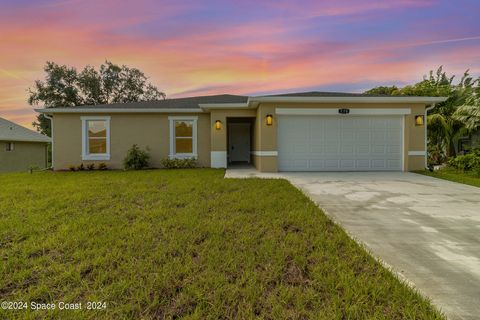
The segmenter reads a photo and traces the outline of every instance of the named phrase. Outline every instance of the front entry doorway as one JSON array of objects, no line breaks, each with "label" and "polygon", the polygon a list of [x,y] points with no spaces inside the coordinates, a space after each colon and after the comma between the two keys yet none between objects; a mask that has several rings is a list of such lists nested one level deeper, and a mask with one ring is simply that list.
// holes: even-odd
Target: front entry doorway
[{"label": "front entry doorway", "polygon": [[251,142],[252,120],[248,119],[235,120],[237,119],[228,122],[228,160],[229,164],[234,163],[251,163]]}]

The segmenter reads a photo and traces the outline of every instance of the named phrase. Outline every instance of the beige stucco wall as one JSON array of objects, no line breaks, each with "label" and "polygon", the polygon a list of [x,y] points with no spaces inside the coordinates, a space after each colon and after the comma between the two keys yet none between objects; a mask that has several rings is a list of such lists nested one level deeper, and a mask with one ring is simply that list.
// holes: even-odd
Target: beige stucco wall
[{"label": "beige stucco wall", "polygon": [[[263,103],[256,109],[230,110],[223,109],[213,110],[208,113],[183,114],[111,114],[111,131],[111,161],[95,161],[107,163],[110,168],[118,169],[123,168],[122,162],[128,150],[134,143],[143,148],[149,146],[151,158],[150,163],[152,167],[160,167],[160,160],[169,156],[169,125],[168,116],[198,116],[198,157],[199,165],[203,167],[210,167],[211,151],[227,153],[227,118],[246,117],[255,117],[253,147],[253,151],[270,152],[277,152],[277,129],[278,121],[275,108],[410,108],[413,113],[405,116],[404,149],[405,158],[404,163],[407,170],[419,170],[424,168],[424,156],[408,156],[408,151],[425,151],[424,141],[425,126],[415,126],[414,116],[424,114],[425,106],[421,104],[370,104],[350,103],[346,104],[324,103]],[[54,119],[54,152],[53,157],[56,170],[65,169],[72,165],[87,164],[93,161],[82,161],[81,154],[82,142],[81,116],[87,116],[92,114],[55,114]],[[277,157],[270,155],[266,156],[257,155],[253,157],[254,164],[260,171],[273,172],[277,171]],[[266,114],[272,114],[274,118],[273,125],[267,127],[265,120]],[[215,120],[220,120],[223,126],[219,131],[215,129]]]},{"label": "beige stucco wall", "polygon": [[[212,147],[211,151],[227,151],[227,118],[256,117],[256,109],[231,110],[219,109],[214,109],[216,110],[211,110],[210,117],[211,146]],[[222,128],[219,130],[215,130],[215,121],[220,120],[222,124]]]},{"label": "beige stucco wall", "polygon": [[22,142],[12,141],[14,144],[14,151],[6,151],[6,147],[5,145],[7,141],[0,141],[0,172],[14,172],[27,171],[31,167],[37,167],[40,169],[44,169],[47,165],[47,143],[39,142]]},{"label": "beige stucco wall", "polygon": [[[411,114],[405,116],[404,146],[404,160],[406,171],[420,170],[424,168],[425,156],[408,156],[408,151],[425,151],[425,126],[416,126],[414,121],[415,115],[423,115],[426,107],[422,104],[376,104],[354,103],[304,103],[300,104],[286,103],[261,103],[257,110],[257,116],[256,129],[258,133],[255,137],[255,151],[277,151],[277,127],[278,123],[276,114],[275,112],[276,108],[336,108],[370,108],[374,109],[379,108],[411,108]],[[262,171],[277,171],[276,157],[266,156],[261,157],[256,157],[254,162],[257,168]],[[265,122],[265,118],[268,113],[274,116],[273,126],[267,126]]]},{"label": "beige stucco wall", "polygon": [[[109,161],[82,161],[82,139],[81,116],[93,116],[91,114],[57,114],[53,115],[54,123],[53,133],[54,145],[53,157],[55,170],[64,170],[73,165],[104,162],[112,169],[123,169],[123,158],[134,143],[143,148],[149,147],[150,161],[150,167],[160,167],[160,160],[168,157],[170,145],[168,116],[198,116],[197,126],[198,160],[199,167],[210,167],[210,115],[206,113],[186,114],[110,114],[110,150],[111,156]],[[103,116],[100,114],[94,114],[94,116]]]},{"label": "beige stucco wall", "polygon": [[278,171],[277,162],[277,157],[275,156],[259,156],[255,155],[253,158],[253,162],[256,169],[262,172],[276,172]]}]

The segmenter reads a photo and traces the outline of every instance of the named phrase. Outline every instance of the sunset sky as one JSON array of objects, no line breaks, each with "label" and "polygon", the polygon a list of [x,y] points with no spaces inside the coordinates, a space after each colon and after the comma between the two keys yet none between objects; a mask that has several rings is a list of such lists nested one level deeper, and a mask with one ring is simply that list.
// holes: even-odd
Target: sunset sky
[{"label": "sunset sky", "polygon": [[480,0],[408,0],[266,1],[256,0],[220,1],[183,0],[169,1],[140,0],[130,1],[95,0],[0,0],[0,116],[29,127],[36,115],[26,101],[28,89],[34,81],[43,77],[42,68],[47,60],[82,68],[86,65],[98,66],[106,60],[142,69],[153,83],[170,97],[223,93],[244,94],[257,94],[314,90],[360,92],[377,85],[402,85],[420,80],[429,70],[443,64],[448,72],[461,75],[468,67],[474,75],[480,75]]}]

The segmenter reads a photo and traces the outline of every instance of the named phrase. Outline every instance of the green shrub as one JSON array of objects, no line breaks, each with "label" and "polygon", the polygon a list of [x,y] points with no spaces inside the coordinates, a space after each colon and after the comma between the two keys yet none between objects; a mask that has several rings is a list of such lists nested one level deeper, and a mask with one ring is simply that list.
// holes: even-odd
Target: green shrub
[{"label": "green shrub", "polygon": [[197,159],[195,158],[182,158],[184,159],[176,158],[166,158],[161,160],[161,164],[164,168],[169,169],[174,169],[191,168],[195,168],[197,165]]},{"label": "green shrub", "polygon": [[445,162],[445,155],[442,149],[437,146],[438,145],[434,145],[432,146],[428,146],[428,165],[430,166],[437,165],[441,164]]},{"label": "green shrub", "polygon": [[150,156],[148,153],[148,147],[147,150],[141,150],[135,143],[129,151],[128,151],[126,156],[123,162],[124,164],[124,168],[127,170],[132,169],[136,170],[140,170],[148,167],[149,163],[148,162]]},{"label": "green shrub", "polygon": [[447,163],[448,166],[462,171],[471,171],[480,172],[480,149],[472,149],[471,152],[465,155],[461,155],[454,158],[450,158]]},{"label": "green shrub", "polygon": [[107,164],[102,162],[103,163],[99,163],[97,166],[97,169],[100,170],[108,170],[108,168]]},{"label": "green shrub", "polygon": [[84,171],[85,169],[84,165],[82,162],[77,168],[78,171]]},{"label": "green shrub", "polygon": [[93,163],[89,163],[91,164],[87,164],[86,169],[90,171],[94,170],[95,168],[95,164]]}]

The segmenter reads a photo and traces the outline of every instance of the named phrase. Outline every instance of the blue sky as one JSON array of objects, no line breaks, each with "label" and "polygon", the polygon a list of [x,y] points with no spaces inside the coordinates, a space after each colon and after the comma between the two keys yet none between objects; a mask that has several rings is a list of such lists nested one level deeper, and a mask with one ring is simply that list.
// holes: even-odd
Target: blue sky
[{"label": "blue sky", "polygon": [[0,116],[28,126],[36,114],[26,102],[28,89],[35,80],[43,77],[42,68],[47,60],[82,68],[86,65],[97,66],[106,60],[139,68],[169,97],[221,93],[254,94],[309,90],[347,91],[360,92],[377,85],[401,85],[418,81],[431,70],[443,64],[448,73],[460,75],[468,68],[475,75],[480,74],[480,1],[466,0],[449,1],[443,0],[351,1],[167,1],[139,0],[135,1],[91,0],[5,0],[0,2]]}]

